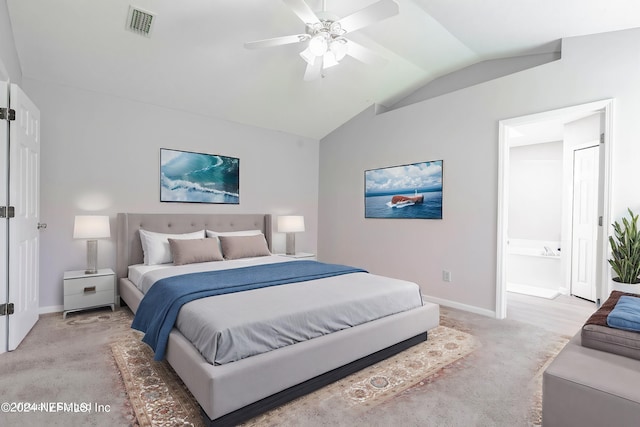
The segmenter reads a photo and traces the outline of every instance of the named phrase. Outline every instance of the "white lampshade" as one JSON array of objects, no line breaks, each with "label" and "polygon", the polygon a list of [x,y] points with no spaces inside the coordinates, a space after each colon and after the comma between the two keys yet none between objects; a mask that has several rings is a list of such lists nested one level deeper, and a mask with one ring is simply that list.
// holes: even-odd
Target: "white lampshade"
[{"label": "white lampshade", "polygon": [[310,41],[308,47],[311,52],[312,53],[317,56],[322,56],[327,52],[328,48],[328,43],[326,38],[323,34],[318,34],[313,37]]},{"label": "white lampshade", "polygon": [[110,238],[110,231],[109,216],[91,215],[75,215],[73,238],[80,239],[85,239]]},{"label": "white lampshade", "polygon": [[292,233],[295,232],[301,232],[305,231],[304,218],[303,216],[279,216],[277,220],[277,226],[278,232]]},{"label": "white lampshade", "polygon": [[338,61],[337,61],[333,52],[329,51],[323,55],[323,69],[325,69],[333,66],[338,65]]},{"label": "white lampshade", "polygon": [[336,61],[342,60],[345,56],[348,50],[347,41],[343,37],[339,39],[333,40],[330,44],[330,51],[334,54]]},{"label": "white lampshade", "polygon": [[306,48],[305,50],[300,53],[300,55],[309,65],[313,66],[317,57],[317,56],[313,54],[309,48]]}]

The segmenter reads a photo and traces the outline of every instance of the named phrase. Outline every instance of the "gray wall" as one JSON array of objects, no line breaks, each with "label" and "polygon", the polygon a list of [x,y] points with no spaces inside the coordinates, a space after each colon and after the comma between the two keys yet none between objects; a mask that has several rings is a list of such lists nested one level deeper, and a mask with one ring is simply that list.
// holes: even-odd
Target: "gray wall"
[{"label": "gray wall", "polygon": [[[496,59],[479,62],[459,70],[450,73],[435,79],[404,98],[386,110],[396,109],[403,107],[448,93],[520,71],[554,61],[558,60],[561,56],[559,51],[557,52]],[[558,43],[558,50],[560,47]]]},{"label": "gray wall", "polygon": [[0,80],[5,80],[9,79],[13,83],[20,84],[22,77],[22,73],[17,53],[7,6],[6,0],[0,0]]},{"label": "gray wall", "polygon": [[[126,100],[111,96],[33,80],[25,77],[22,82],[24,90],[40,109],[42,118],[41,185],[41,221],[49,225],[41,235],[40,307],[44,311],[56,310],[62,303],[62,275],[65,270],[84,269],[86,264],[86,242],[72,239],[74,215],[93,213],[111,215],[112,237],[115,236],[115,216],[117,212],[253,213],[304,214],[307,232],[297,234],[297,250],[316,253],[318,182],[318,141]],[[159,202],[159,148],[168,148],[240,157],[240,205],[164,203]],[[115,267],[115,242],[114,237],[99,241],[99,267]],[[274,250],[284,252],[284,235],[274,232]]]},{"label": "gray wall", "polygon": [[[348,263],[367,268],[372,272],[416,281],[432,300],[486,314],[494,314],[496,301],[496,253],[498,162],[498,124],[501,120],[615,97],[612,193],[612,217],[617,218],[624,214],[627,206],[638,211],[640,199],[636,184],[640,181],[640,169],[634,164],[640,156],[640,81],[637,76],[640,71],[640,29],[625,31],[564,39],[562,60],[553,62],[378,115],[373,106],[323,139],[320,144],[319,237],[318,254],[322,260]],[[364,219],[363,174],[366,169],[439,159],[444,160],[443,220]],[[442,270],[451,270],[453,282],[442,281]]]}]

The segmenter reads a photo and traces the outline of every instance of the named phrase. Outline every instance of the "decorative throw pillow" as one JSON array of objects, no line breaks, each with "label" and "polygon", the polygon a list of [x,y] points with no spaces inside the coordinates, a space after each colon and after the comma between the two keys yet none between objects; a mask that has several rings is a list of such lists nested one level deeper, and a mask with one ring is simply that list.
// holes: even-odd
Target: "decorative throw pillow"
[{"label": "decorative throw pillow", "polygon": [[172,234],[153,232],[141,229],[139,231],[144,257],[144,265],[150,265],[163,264],[172,262],[171,253],[168,240],[169,238],[176,239],[193,239],[204,238],[205,236],[204,229],[196,232],[180,234]]},{"label": "decorative throw pillow", "polygon": [[261,230],[255,229],[257,230],[243,230],[237,231],[221,232],[209,230],[206,230],[206,237],[213,238],[211,237],[226,236],[251,236],[263,234]]},{"label": "decorative throw pillow", "polygon": [[607,322],[608,326],[629,331],[640,332],[640,298],[624,295],[619,298],[619,299],[613,310],[610,313],[607,318]]},{"label": "decorative throw pillow", "polygon": [[[209,230],[205,230],[206,237],[210,238],[214,238],[220,246],[220,241],[219,236],[252,236],[259,235],[263,234],[261,230],[255,230],[243,230],[237,231],[221,232]],[[221,245],[220,247],[221,251],[222,249]]]},{"label": "decorative throw pillow", "polygon": [[174,265],[181,265],[195,263],[214,261],[222,261],[223,259],[218,243],[213,239],[208,238],[198,239],[191,239],[185,240],[169,238],[168,240]]},{"label": "decorative throw pillow", "polygon": [[222,251],[224,258],[228,260],[235,259],[253,257],[266,256],[271,255],[265,237],[262,233],[258,235],[246,236],[219,236]]}]

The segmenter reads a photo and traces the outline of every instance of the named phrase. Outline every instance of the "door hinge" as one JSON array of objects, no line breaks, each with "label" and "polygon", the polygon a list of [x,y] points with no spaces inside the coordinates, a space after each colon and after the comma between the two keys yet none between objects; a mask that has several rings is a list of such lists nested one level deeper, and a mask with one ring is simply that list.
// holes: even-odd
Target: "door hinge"
[{"label": "door hinge", "polygon": [[0,218],[14,218],[15,216],[15,208],[12,206],[1,206],[0,209]]},{"label": "door hinge", "polygon": [[0,120],[14,121],[16,117],[16,113],[14,109],[6,108],[1,106],[0,111]]},{"label": "door hinge", "polygon": [[606,134],[602,133],[600,135],[600,144],[604,144],[605,142],[605,135]]},{"label": "door hinge", "polygon": [[12,303],[8,303],[6,304],[0,304],[0,316],[10,315],[14,314],[14,304]]}]

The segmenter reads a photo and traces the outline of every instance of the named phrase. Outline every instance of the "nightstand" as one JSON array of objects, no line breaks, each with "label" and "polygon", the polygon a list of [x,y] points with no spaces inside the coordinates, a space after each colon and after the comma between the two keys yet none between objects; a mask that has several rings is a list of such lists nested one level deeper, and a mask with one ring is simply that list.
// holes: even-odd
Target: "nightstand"
[{"label": "nightstand", "polygon": [[277,254],[279,255],[292,258],[301,259],[310,259],[314,260],[316,259],[316,255],[312,253],[299,252],[291,255],[285,254]]},{"label": "nightstand", "polygon": [[64,304],[63,319],[68,313],[102,306],[111,306],[113,312],[115,309],[116,290],[115,273],[110,269],[101,269],[95,274],[86,274],[84,270],[80,271],[68,271],[64,273],[63,285],[64,289]]}]

